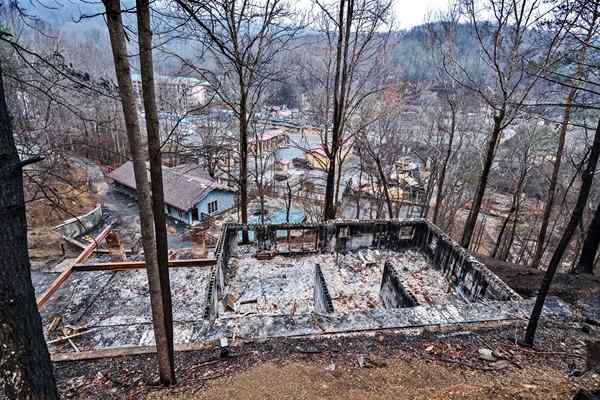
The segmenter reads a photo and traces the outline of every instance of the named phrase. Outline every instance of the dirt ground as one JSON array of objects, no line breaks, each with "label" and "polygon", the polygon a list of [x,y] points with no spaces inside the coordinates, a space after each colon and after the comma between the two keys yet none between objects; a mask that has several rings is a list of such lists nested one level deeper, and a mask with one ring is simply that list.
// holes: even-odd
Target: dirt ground
[{"label": "dirt ground", "polygon": [[[545,271],[539,270],[521,265],[504,262],[487,257],[480,257],[480,260],[491,270],[516,291],[524,297],[532,297],[536,295],[540,287]],[[600,277],[598,274],[594,275],[582,274],[558,273],[554,277],[550,291],[550,295],[558,296],[565,301],[573,303],[578,299],[585,298],[596,298],[600,297]]]},{"label": "dirt ground", "polygon": [[25,196],[28,201],[26,208],[26,213],[28,229],[28,245],[30,257],[38,258],[56,257],[62,255],[61,244],[62,240],[60,235],[52,228],[66,220],[86,213],[95,207],[97,202],[97,196],[89,188],[88,171],[79,167],[66,163],[59,179],[48,179],[44,182],[43,191],[38,184],[32,184],[29,179],[25,179]]},{"label": "dirt ground", "polygon": [[[465,331],[455,334],[408,332],[401,334],[382,332],[366,336],[338,336],[314,339],[275,339],[232,346],[230,355],[223,359],[215,347],[202,351],[176,353],[178,384],[171,388],[162,388],[156,384],[156,364],[154,356],[136,356],[84,362],[56,363],[55,368],[62,396],[66,398],[189,399],[417,399],[570,399],[579,389],[600,390],[600,375],[592,372],[581,373],[585,370],[585,354],[584,341],[599,332],[585,333],[578,324],[556,324],[539,330],[537,349],[525,349],[515,344],[515,334],[520,335],[522,327],[473,332]],[[494,362],[479,359],[480,348],[490,348],[500,357]]]},{"label": "dirt ground", "polygon": [[523,380],[520,372],[498,373],[480,373],[459,367],[454,367],[431,361],[407,360],[394,356],[387,360],[387,368],[359,369],[349,365],[339,366],[344,370],[337,371],[320,361],[314,362],[306,360],[277,363],[269,362],[252,368],[234,377],[222,378],[212,383],[205,389],[179,392],[156,393],[148,398],[206,399],[310,399],[426,399],[535,398],[566,398],[575,386],[557,371],[540,368],[531,368],[528,372],[537,376],[536,379]]}]

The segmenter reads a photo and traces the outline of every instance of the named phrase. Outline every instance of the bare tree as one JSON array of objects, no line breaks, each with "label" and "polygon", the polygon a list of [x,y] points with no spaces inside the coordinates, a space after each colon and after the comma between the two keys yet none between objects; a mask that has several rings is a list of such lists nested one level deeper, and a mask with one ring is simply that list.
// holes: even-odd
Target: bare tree
[{"label": "bare tree", "polygon": [[[531,267],[539,268],[546,246],[546,238],[551,215],[553,209],[561,164],[565,147],[567,132],[571,122],[572,106],[582,82],[588,74],[588,69],[586,65],[590,43],[598,28],[599,23],[598,2],[593,1],[585,5],[581,4],[579,8],[583,5],[584,9],[588,7],[592,8],[592,12],[581,12],[576,14],[580,17],[575,27],[569,17],[572,12],[571,8],[561,9],[557,16],[557,24],[568,24],[570,32],[575,36],[574,47],[577,52],[576,71],[569,79],[562,119],[560,127],[558,144],[555,157],[542,219],[537,239],[535,251],[531,261]],[[554,78],[550,72],[549,79]],[[566,12],[566,16],[560,14]]]},{"label": "bare tree", "polygon": [[231,125],[228,120],[214,116],[207,112],[205,121],[202,126],[198,127],[197,131],[199,138],[199,144],[190,146],[193,154],[198,158],[200,163],[206,170],[211,178],[217,179],[219,175],[223,175],[234,180],[235,177],[231,176],[232,171],[231,152],[235,151],[231,148],[229,138],[226,134]]},{"label": "bare tree", "polygon": [[514,242],[516,232],[523,206],[527,180],[530,176],[532,169],[541,167],[535,160],[537,155],[546,150],[545,143],[546,128],[540,126],[537,118],[529,121],[525,121],[517,127],[514,135],[499,156],[500,160],[497,173],[510,189],[508,189],[512,196],[509,210],[502,223],[491,256],[506,261],[510,253],[511,248]]},{"label": "bare tree", "polygon": [[581,253],[576,265],[576,272],[592,274],[594,273],[594,265],[596,261],[596,257],[600,243],[600,202],[595,211],[591,222],[586,233],[585,239],[582,244]]},{"label": "bare tree", "polygon": [[[571,73],[560,68],[550,69],[546,71],[545,79],[558,85],[568,88],[576,88],[587,96],[579,97],[579,101],[568,101],[567,104],[550,100],[538,103],[543,106],[572,108],[582,110],[593,110],[597,113],[600,109],[595,101],[600,93],[597,90],[597,83],[591,79],[597,72],[597,53],[600,49],[593,38],[588,41],[582,40],[580,35],[587,37],[588,30],[581,30],[578,21],[597,21],[600,9],[597,1],[584,1],[568,2],[564,1],[561,5],[567,17],[562,20],[557,29],[568,31],[568,37],[573,38],[578,47],[583,45],[596,54],[587,58],[593,62],[586,61],[582,64],[589,69],[590,76],[585,78],[575,76]],[[600,156],[600,118],[597,122],[592,143],[587,154],[582,162],[585,166],[581,174],[581,185],[568,222],[564,228],[557,246],[554,251],[547,268],[530,317],[524,339],[524,345],[533,345],[537,328],[545,300],[551,285],[553,278],[559,267],[565,253],[575,232],[581,224],[583,216],[592,188],[594,177]],[[583,129],[587,133],[587,125],[584,120]],[[588,241],[588,251],[593,247]],[[567,50],[571,42],[566,42]],[[577,60],[582,60],[580,52]],[[594,29],[594,38],[598,30]]]},{"label": "bare tree", "polygon": [[[178,6],[192,25],[190,32],[202,32],[198,40],[206,45],[216,65],[213,70],[199,67],[186,60],[187,65],[208,78],[219,99],[229,106],[237,117],[239,125],[239,205],[241,213],[241,223],[246,224],[248,220],[248,144],[249,126],[256,112],[268,83],[277,78],[277,74],[271,66],[276,56],[285,50],[300,28],[294,22],[295,15],[289,4],[282,0],[274,0],[265,2],[255,1],[224,0],[216,1],[192,0],[175,0]],[[243,231],[243,240],[248,241],[247,232]]]},{"label": "bare tree", "polygon": [[119,0],[103,0],[106,11],[106,16],[116,73],[128,138],[130,151],[133,162],[136,185],[137,202],[139,208],[142,242],[150,292],[151,304],[155,337],[157,349],[161,382],[165,384],[174,383],[174,375],[172,359],[170,355],[170,341],[172,337],[169,333],[168,311],[165,307],[163,287],[161,280],[161,271],[158,261],[151,190],[146,167],[146,157],[140,130],[137,108],[132,86],[130,67],[128,59],[126,40],[122,17],[122,13]]},{"label": "bare tree", "polygon": [[[492,128],[488,136],[483,166],[461,240],[461,246],[468,248],[472,239],[493,164],[497,146],[503,132],[522,111],[524,103],[542,72],[531,73],[528,68],[531,60],[545,66],[554,62],[553,55],[560,38],[559,31],[546,47],[537,47],[530,37],[533,28],[538,26],[543,14],[540,0],[521,0],[510,2],[499,0],[487,0],[481,3],[470,0],[465,3],[466,14],[471,23],[480,48],[480,61],[484,68],[483,73],[474,74],[449,55],[445,60],[448,66],[447,71],[455,80],[478,95],[491,112],[493,121]],[[491,21],[482,21],[482,15],[490,15]]]},{"label": "bare tree", "polygon": [[143,99],[145,114],[151,180],[152,206],[156,243],[156,261],[158,265],[156,270],[148,269],[148,278],[151,290],[151,298],[159,359],[160,376],[162,384],[169,385],[175,384],[175,375],[172,307],[168,260],[168,246],[163,185],[161,146],[161,140],[154,82],[154,69],[152,53],[152,32],[150,24],[150,5],[149,0],[136,0],[137,14]]},{"label": "bare tree", "polygon": [[[359,132],[353,136],[357,139],[355,145],[360,148],[360,154],[366,158],[366,164],[371,166],[372,171],[367,171],[376,177],[377,186],[382,194],[386,204],[388,218],[394,218],[394,203],[400,199],[392,195],[390,185],[391,176],[400,154],[401,143],[403,138],[400,131],[400,124],[401,102],[399,92],[391,96],[385,96],[375,101],[366,101],[361,108],[361,124],[354,128]],[[359,182],[359,191],[361,182]]]},{"label": "bare tree", "polygon": [[266,131],[264,126],[260,126],[251,122],[250,129],[252,137],[251,141],[252,145],[249,154],[253,164],[253,167],[249,174],[253,178],[257,196],[259,200],[261,224],[265,223],[264,218],[266,214],[265,205],[265,197],[268,187],[271,186],[274,179],[274,165],[276,161],[276,156],[275,149],[265,149],[264,142],[267,136],[265,135]]},{"label": "bare tree", "polygon": [[533,346],[536,331],[546,297],[550,288],[553,278],[559,266],[563,256],[578,225],[582,217],[591,190],[595,172],[597,167],[600,156],[600,118],[595,131],[593,142],[587,160],[586,166],[581,176],[581,187],[578,194],[577,200],[572,212],[568,223],[564,230],[559,242],[548,265],[529,320],[524,340],[525,345]]},{"label": "bare tree", "polygon": [[381,65],[388,36],[385,29],[390,27],[391,0],[340,0],[332,4],[315,0],[316,11],[316,25],[324,38],[319,38],[315,46],[319,60],[313,56],[304,61],[306,77],[304,86],[312,103],[313,119],[321,128],[322,146],[328,160],[326,179],[323,219],[333,219],[336,215],[336,184],[340,179],[341,167],[338,163],[345,139],[347,123],[356,112],[364,99],[377,92],[377,88],[373,85],[375,77],[379,75]]}]

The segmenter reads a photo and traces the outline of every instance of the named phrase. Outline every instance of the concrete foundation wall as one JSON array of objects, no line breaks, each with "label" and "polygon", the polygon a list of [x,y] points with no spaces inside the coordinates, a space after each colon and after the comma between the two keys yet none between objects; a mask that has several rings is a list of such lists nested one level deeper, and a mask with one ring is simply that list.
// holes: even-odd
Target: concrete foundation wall
[{"label": "concrete foundation wall", "polygon": [[212,321],[217,317],[218,301],[223,295],[223,291],[225,287],[225,279],[228,269],[229,260],[231,252],[236,250],[237,244],[237,237],[238,229],[232,229],[228,224],[223,226],[221,234],[215,250],[215,256],[217,260],[216,264],[211,273],[211,278],[206,289],[206,300],[205,319]]},{"label": "concrete foundation wall", "polygon": [[54,229],[66,237],[74,238],[83,235],[98,225],[102,219],[102,209],[101,205],[97,205],[97,207],[85,214],[76,218],[72,218],[57,226]]},{"label": "concrete foundation wall", "polygon": [[[401,220],[345,220],[319,224],[285,224],[253,225],[228,224],[224,226],[222,249],[215,252],[218,259],[217,268],[218,290],[221,291],[225,285],[227,263],[231,249],[236,246],[240,231],[244,228],[252,232],[260,230],[262,234],[252,236],[258,238],[272,238],[277,231],[311,229],[319,231],[318,244],[318,251],[322,253],[343,253],[365,248],[394,250],[417,249],[429,257],[434,267],[445,275],[452,286],[466,302],[478,301],[482,299],[503,301],[510,300],[518,300],[522,298],[459,245],[434,225],[421,218]],[[269,243],[255,243],[257,248],[264,248]],[[267,231],[272,231],[274,235],[269,235]]]},{"label": "concrete foundation wall", "polygon": [[315,267],[314,296],[314,306],[316,311],[323,314],[332,313],[334,312],[334,309],[330,294],[329,293],[326,282],[323,276],[320,266],[317,264]]},{"label": "concrete foundation wall", "polygon": [[416,298],[407,290],[402,285],[393,266],[389,262],[385,262],[380,292],[380,297],[382,302],[386,308],[397,308],[414,307],[418,305]]}]

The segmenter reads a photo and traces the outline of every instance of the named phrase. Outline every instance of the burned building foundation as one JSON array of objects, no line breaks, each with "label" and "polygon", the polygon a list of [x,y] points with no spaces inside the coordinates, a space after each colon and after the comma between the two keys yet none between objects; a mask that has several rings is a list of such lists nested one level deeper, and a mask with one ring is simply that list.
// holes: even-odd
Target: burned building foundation
[{"label": "burned building foundation", "polygon": [[[422,219],[406,220],[348,220],[319,224],[246,225],[225,224],[216,248],[214,264],[172,270],[171,276],[176,344],[190,344],[226,337],[246,340],[280,337],[331,334],[389,329],[397,331],[416,328],[464,329],[464,325],[510,323],[526,319],[532,306],[532,300],[524,300],[494,274],[435,226]],[[154,343],[145,270],[117,271],[100,273],[78,272],[59,290],[43,311],[44,321],[50,321],[51,314],[57,313],[94,330],[85,336],[86,349],[119,346],[148,346]],[[563,302],[551,300],[544,311],[566,317],[571,311]],[[61,348],[51,347],[52,351],[73,351],[64,342]],[[242,244],[242,233],[248,231],[251,242]]]},{"label": "burned building foundation", "polygon": [[[418,306],[466,303],[484,301],[517,301],[522,299],[513,290],[436,227],[423,220],[377,221],[343,221],[326,224],[265,225],[257,227],[230,224],[225,226],[217,250],[217,263],[208,293],[206,318],[213,321],[221,315],[218,305],[224,295],[235,298],[247,297],[247,289],[240,281],[249,281],[251,276],[260,282],[263,292],[252,292],[257,303],[272,303],[263,312],[285,314],[314,311],[315,303],[308,294],[313,291],[323,293],[323,287],[327,289],[333,312],[368,309],[404,308]],[[243,229],[257,229],[256,242],[248,245],[239,245]],[[283,280],[270,284],[277,272]],[[299,292],[301,286],[306,286],[304,295]],[[312,288],[309,284],[312,275],[320,277],[312,280]],[[273,290],[278,292],[277,296],[269,295]],[[287,290],[286,286],[294,287],[295,291]],[[271,255],[261,258],[258,253]],[[290,242],[302,244],[295,247]],[[323,310],[323,303],[317,307]],[[296,304],[295,308],[288,305]]]},{"label": "burned building foundation", "polygon": [[[309,335],[369,330],[452,325],[519,320],[527,317],[531,305],[438,228],[423,219],[406,220],[349,220],[320,224],[292,224],[249,226],[231,224],[224,226],[216,252],[217,264],[213,271],[207,293],[205,316],[207,335],[220,335],[246,338]],[[241,244],[243,230],[254,232],[255,243]],[[559,314],[569,308],[558,302],[555,308]],[[227,297],[230,309],[224,313],[223,301]],[[239,284],[251,280],[255,283]]]}]

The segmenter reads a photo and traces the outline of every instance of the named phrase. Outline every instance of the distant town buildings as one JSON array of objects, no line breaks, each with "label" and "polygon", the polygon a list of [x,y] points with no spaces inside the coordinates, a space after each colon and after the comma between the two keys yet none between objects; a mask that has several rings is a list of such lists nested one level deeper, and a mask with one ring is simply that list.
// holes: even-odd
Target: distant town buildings
[{"label": "distant town buildings", "polygon": [[275,150],[289,146],[289,136],[281,129],[275,128],[273,129],[268,129],[257,134],[256,137],[251,137],[248,142],[249,152],[253,155],[266,154]]},{"label": "distant town buildings", "polygon": [[[159,111],[164,111],[171,112],[179,110],[187,111],[206,104],[208,98],[207,94],[209,86],[208,82],[191,77],[182,77],[159,75],[155,75],[155,86],[157,94],[157,100]],[[135,95],[139,105],[143,104],[141,74],[132,74],[132,81]]]},{"label": "distant town buildings", "polygon": [[323,170],[327,169],[328,163],[329,163],[329,159],[321,146],[310,149],[308,149],[305,154],[305,158],[308,162],[311,168],[319,169]]}]

